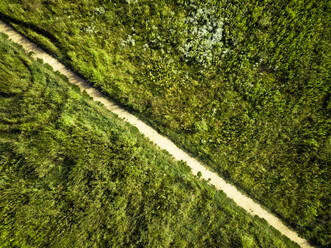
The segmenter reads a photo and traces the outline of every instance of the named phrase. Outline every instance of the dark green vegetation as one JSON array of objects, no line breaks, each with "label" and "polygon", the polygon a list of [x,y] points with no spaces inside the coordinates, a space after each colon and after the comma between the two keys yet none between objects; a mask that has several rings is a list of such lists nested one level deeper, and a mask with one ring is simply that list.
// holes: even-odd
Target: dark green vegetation
[{"label": "dark green vegetation", "polygon": [[31,58],[18,46],[8,41],[4,35],[0,34],[0,247],[164,247],[298,247],[264,221],[251,216],[238,207],[221,192],[194,177],[187,166],[180,162],[176,162],[165,152],[159,150],[139,133],[137,129],[123,122],[68,83],[65,77],[52,71],[51,67]]},{"label": "dark green vegetation", "polygon": [[331,245],[328,227],[330,209],[330,164],[331,152],[330,119],[331,108],[330,97],[330,6],[327,0],[291,1],[216,0],[212,1],[195,0],[145,0],[83,1],[1,0],[0,7],[2,17],[27,36],[43,46],[101,90],[148,121],[161,132],[169,136],[178,144],[197,156],[217,172],[234,183],[282,217],[307,238],[323,246]]}]

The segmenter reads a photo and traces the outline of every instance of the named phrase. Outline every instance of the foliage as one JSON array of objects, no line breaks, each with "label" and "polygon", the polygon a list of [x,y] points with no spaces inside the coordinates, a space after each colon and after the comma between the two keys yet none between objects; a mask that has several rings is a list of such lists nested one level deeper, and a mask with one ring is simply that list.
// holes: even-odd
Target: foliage
[{"label": "foliage", "polygon": [[[138,114],[161,132],[173,139],[176,143],[197,156],[212,168],[279,215],[307,238],[323,246],[330,246],[328,227],[330,208],[330,162],[331,154],[330,115],[331,111],[330,92],[330,6],[326,0],[299,1],[205,0],[170,0],[154,1],[150,0],[132,1],[117,0],[111,1],[33,1],[27,5],[17,0],[3,0],[0,4],[1,17],[10,22],[19,30],[43,46],[105,93]],[[48,40],[37,39],[38,35]]]},{"label": "foliage", "polygon": [[22,48],[8,40],[4,35],[0,33],[0,247],[7,247],[221,247],[245,247],[250,244],[256,247],[298,247],[264,221],[251,216],[238,207],[221,192],[193,176],[187,166],[181,162],[175,162],[169,154],[158,149],[134,128],[106,110],[101,104],[97,104],[86,94],[82,94],[77,87],[71,86],[62,74],[52,71],[51,67],[40,60],[36,61],[24,52]]}]

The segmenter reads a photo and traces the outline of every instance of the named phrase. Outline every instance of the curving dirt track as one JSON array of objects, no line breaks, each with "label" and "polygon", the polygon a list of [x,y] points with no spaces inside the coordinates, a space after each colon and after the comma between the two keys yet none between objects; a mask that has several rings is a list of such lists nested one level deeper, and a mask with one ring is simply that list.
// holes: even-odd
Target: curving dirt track
[{"label": "curving dirt track", "polygon": [[226,182],[220,177],[216,173],[212,172],[195,159],[190,156],[185,152],[177,147],[172,141],[161,135],[152,128],[107,98],[101,93],[89,85],[81,78],[77,75],[37,46],[21,35],[4,22],[0,21],[0,32],[7,34],[11,40],[23,46],[24,49],[29,52],[33,52],[33,57],[43,59],[44,63],[47,63],[52,66],[55,71],[58,71],[68,77],[70,83],[77,85],[83,91],[85,90],[94,100],[103,103],[106,108],[116,114],[121,118],[138,128],[141,133],[142,133],[162,149],[167,150],[175,159],[185,161],[195,175],[199,172],[201,172],[202,178],[207,180],[210,179],[210,184],[214,185],[217,189],[221,190],[238,205],[251,214],[263,218],[272,226],[293,241],[297,243],[303,248],[312,247],[305,239],[299,237],[297,233],[288,227],[277,217],[262,208],[259,204],[240,192],[232,185]]}]

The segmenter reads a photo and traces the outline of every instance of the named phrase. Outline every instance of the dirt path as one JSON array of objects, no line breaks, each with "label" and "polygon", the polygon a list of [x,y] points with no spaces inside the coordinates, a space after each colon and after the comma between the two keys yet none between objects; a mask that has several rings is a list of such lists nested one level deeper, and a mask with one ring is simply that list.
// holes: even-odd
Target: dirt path
[{"label": "dirt path", "polygon": [[195,175],[200,171],[203,178],[207,180],[210,178],[210,184],[214,185],[217,189],[221,190],[238,205],[251,214],[263,218],[272,226],[290,239],[297,243],[302,247],[312,247],[306,240],[299,237],[298,234],[283,224],[281,220],[272,214],[263,209],[260,205],[241,193],[232,185],[227,183],[220,177],[206,168],[195,159],[191,157],[185,152],[177,147],[173,142],[159,134],[152,128],[108,99],[95,89],[88,85],[84,80],[68,69],[62,64],[15,31],[4,22],[0,21],[0,32],[6,33],[10,38],[13,41],[23,46],[26,50],[34,53],[33,58],[41,58],[46,63],[52,66],[55,71],[58,71],[67,76],[70,82],[80,87],[82,91],[84,90],[96,101],[103,103],[107,109],[111,111],[131,124],[137,127],[141,133],[142,133],[161,148],[168,151],[175,159],[185,161]]}]

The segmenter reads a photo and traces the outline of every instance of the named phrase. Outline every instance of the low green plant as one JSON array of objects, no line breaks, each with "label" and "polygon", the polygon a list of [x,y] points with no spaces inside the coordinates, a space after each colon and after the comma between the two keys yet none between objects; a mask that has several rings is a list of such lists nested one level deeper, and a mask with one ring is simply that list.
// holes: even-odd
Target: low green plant
[{"label": "low green plant", "polygon": [[[2,0],[0,4],[1,18],[12,24],[15,28],[40,44],[85,78],[98,89],[135,113],[162,133],[168,136],[180,146],[196,156],[211,168],[262,203],[310,240],[323,246],[329,246],[328,222],[330,210],[330,124],[330,58],[329,5],[327,0],[299,1],[206,0],[122,1],[41,1],[36,11],[16,0]],[[48,38],[43,41],[39,36]]]},{"label": "low green plant", "polygon": [[298,247],[261,219],[251,216],[229,199],[224,194],[192,175],[189,168],[182,162],[177,162],[167,153],[159,149],[149,141],[134,127],[126,123],[107,110],[99,103],[94,102],[86,93],[81,93],[77,86],[70,85],[65,77],[40,60],[34,60],[18,45],[8,40],[6,36],[0,33],[0,244],[1,248],[24,247],[197,247],[244,247],[248,241],[256,247]]}]

